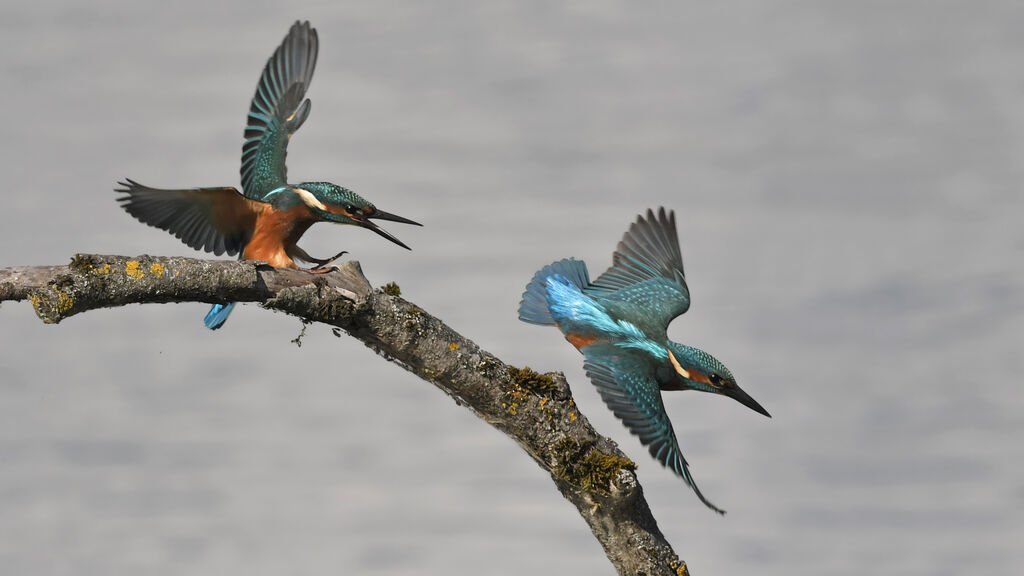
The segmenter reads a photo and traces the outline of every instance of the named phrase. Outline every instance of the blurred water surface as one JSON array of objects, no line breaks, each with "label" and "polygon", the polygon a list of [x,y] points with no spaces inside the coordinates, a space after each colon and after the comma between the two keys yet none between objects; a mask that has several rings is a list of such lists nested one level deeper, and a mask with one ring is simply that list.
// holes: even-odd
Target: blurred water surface
[{"label": "blurred water surface", "polygon": [[[423,228],[388,226],[413,252],[359,230],[319,225],[303,244],[314,255],[349,249],[375,284],[397,281],[406,296],[510,363],[566,372],[586,416],[632,455],[661,528],[696,574],[1012,574],[1024,561],[1024,397],[1020,390],[1024,271],[1024,168],[1024,10],[1015,2],[692,2],[645,8],[626,2],[514,3],[220,3],[10,2],[0,6],[0,136],[5,208],[0,214],[0,266],[62,263],[76,252],[194,255],[170,235],[138,224],[118,209],[110,188],[123,176],[165,187],[236,185],[243,119],[261,67],[295,18],[311,19],[322,39],[311,118],[290,146],[292,180],[329,179],[357,190],[383,208],[425,223]],[[519,448],[432,388],[350,340],[313,325],[297,348],[298,320],[244,305],[217,334],[202,328],[203,305],[138,306],[87,314],[56,327],[40,325],[26,304],[0,309],[0,563],[5,574],[608,574],[612,569],[584,524]],[[604,407],[581,371],[581,358],[556,332],[518,323],[514,312],[522,289],[537,267],[564,256],[583,258],[599,273],[636,213],[662,204],[676,210],[694,305],[670,330],[675,339],[712,351],[775,417],[769,421],[725,399],[695,394],[671,394],[666,403],[695,476],[708,497],[731,512],[723,519],[706,510],[679,480],[657,465]]]}]

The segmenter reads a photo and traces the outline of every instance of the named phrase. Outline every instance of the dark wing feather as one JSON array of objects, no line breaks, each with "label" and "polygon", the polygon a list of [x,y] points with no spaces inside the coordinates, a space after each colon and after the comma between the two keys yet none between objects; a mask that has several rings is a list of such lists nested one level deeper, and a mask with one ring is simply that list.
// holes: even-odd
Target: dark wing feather
[{"label": "dark wing feather", "polygon": [[671,320],[686,311],[690,304],[689,292],[685,277],[673,211],[667,212],[662,206],[656,214],[648,209],[646,219],[642,214],[625,234],[613,255],[613,265],[596,279],[587,290],[591,294],[605,299],[623,301],[640,307],[663,328],[667,327]]},{"label": "dark wing feather", "polygon": [[239,254],[251,237],[259,205],[246,199],[233,187],[174,190],[150,188],[127,178],[115,192],[125,194],[117,199],[123,209],[141,222],[169,232],[192,248],[220,255],[225,253],[232,255]]},{"label": "dark wing feather", "polygon": [[686,461],[681,452],[671,423],[665,411],[659,387],[654,375],[652,365],[640,356],[640,352],[620,349],[611,344],[596,344],[582,348],[585,358],[584,369],[608,407],[647,448],[653,457],[681,477],[703,503],[720,514],[725,513],[705,498],[693,480]]},{"label": "dark wing feather", "polygon": [[296,22],[280,45],[266,63],[250,106],[242,151],[241,178],[245,196],[255,201],[267,201],[268,194],[286,185],[286,159],[288,139],[305,121],[310,111],[311,103],[305,96],[314,72],[318,53],[318,33],[306,22]]}]

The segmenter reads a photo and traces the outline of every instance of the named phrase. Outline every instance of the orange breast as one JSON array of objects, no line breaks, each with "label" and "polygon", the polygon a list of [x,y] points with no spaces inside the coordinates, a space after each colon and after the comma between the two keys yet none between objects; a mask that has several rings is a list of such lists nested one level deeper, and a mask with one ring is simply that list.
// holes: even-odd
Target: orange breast
[{"label": "orange breast", "polygon": [[257,216],[253,235],[243,252],[243,259],[266,261],[272,266],[282,268],[299,268],[290,255],[291,249],[305,231],[316,220],[306,205],[301,204],[287,210],[277,210],[267,204]]},{"label": "orange breast", "polygon": [[584,347],[595,343],[600,339],[594,336],[584,335],[570,333],[565,335],[566,339],[575,347],[579,350]]}]

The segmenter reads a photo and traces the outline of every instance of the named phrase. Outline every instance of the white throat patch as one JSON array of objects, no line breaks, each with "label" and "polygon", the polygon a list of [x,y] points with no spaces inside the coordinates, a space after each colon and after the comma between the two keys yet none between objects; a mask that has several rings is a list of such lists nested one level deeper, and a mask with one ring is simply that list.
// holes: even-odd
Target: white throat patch
[{"label": "white throat patch", "polygon": [[310,207],[316,208],[323,211],[327,211],[327,207],[320,201],[308,190],[300,188],[294,188],[294,190],[300,197],[305,204]]},{"label": "white throat patch", "polygon": [[671,362],[674,368],[681,376],[685,378],[690,379],[690,374],[687,370],[682,367],[669,349],[665,349],[668,353]]}]

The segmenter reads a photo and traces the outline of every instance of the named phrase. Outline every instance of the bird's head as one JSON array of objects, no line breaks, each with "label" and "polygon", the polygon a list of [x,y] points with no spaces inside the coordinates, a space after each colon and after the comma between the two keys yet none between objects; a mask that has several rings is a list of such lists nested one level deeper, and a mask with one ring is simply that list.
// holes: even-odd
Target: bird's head
[{"label": "bird's head", "polygon": [[421,226],[421,224],[399,216],[379,210],[372,204],[353,191],[328,182],[307,182],[297,185],[294,190],[304,204],[316,215],[326,221],[363,227],[376,233],[406,249],[411,249],[371,220],[375,219],[391,221]]},{"label": "bird's head", "polygon": [[669,362],[675,382],[679,389],[693,389],[730,397],[747,407],[766,416],[771,417],[769,413],[756,401],[739,387],[730,371],[718,360],[702,350],[673,342],[669,342],[667,349]]}]

